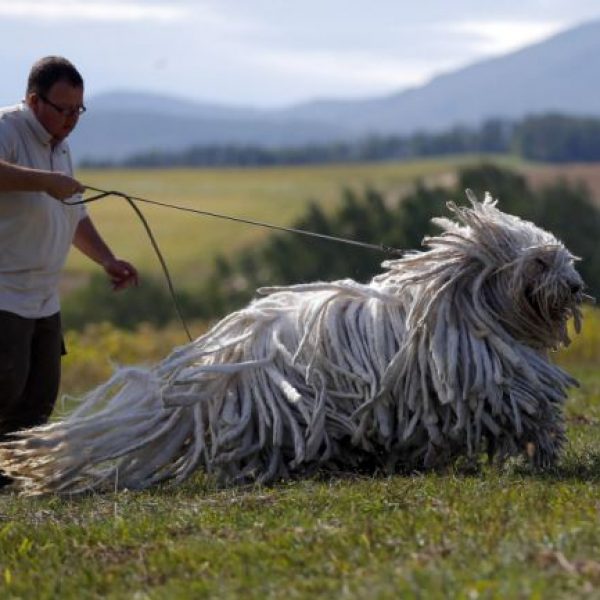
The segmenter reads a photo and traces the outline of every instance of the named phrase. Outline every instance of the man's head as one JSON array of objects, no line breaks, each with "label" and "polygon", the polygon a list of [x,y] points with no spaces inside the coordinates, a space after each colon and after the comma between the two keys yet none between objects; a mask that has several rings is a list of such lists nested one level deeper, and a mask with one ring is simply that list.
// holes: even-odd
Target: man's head
[{"label": "man's head", "polygon": [[26,102],[44,128],[53,136],[54,141],[58,142],[67,137],[75,127],[79,116],[85,109],[83,103],[84,83],[80,74],[71,62],[62,57],[50,56],[39,60],[32,66],[28,80],[26,94]]}]

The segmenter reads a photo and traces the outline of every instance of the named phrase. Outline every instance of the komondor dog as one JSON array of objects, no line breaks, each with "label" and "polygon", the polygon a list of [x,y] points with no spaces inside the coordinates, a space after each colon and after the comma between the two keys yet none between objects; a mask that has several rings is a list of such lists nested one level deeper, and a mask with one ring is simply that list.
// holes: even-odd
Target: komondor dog
[{"label": "komondor dog", "polygon": [[80,406],[64,420],[23,432],[0,446],[0,466],[25,493],[68,493],[107,488],[143,488],[172,477],[179,483],[200,467],[227,483],[250,481],[267,482],[323,467],[329,469],[420,469],[443,465],[460,456],[473,457],[485,452],[499,460],[523,453],[540,468],[554,464],[564,442],[563,406],[567,388],[577,382],[548,360],[548,352],[568,342],[566,323],[572,316],[579,331],[584,284],[573,266],[574,257],[550,234],[523,220],[501,212],[488,195],[481,204],[470,193],[471,207],[448,206],[457,220],[434,219],[444,233],[424,240],[428,249],[383,263],[386,270],[366,285],[349,280],[259,290],[264,296],[220,321],[209,332],[179,349],[152,368],[124,368],[84,398]]}]

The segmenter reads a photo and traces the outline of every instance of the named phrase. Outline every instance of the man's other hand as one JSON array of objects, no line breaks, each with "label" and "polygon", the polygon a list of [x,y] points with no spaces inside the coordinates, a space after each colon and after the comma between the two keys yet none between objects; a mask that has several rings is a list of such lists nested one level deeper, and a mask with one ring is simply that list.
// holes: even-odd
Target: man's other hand
[{"label": "man's other hand", "polygon": [[131,286],[138,286],[138,273],[134,266],[126,261],[112,257],[103,264],[104,269],[111,281],[112,286],[115,291],[124,289]]}]

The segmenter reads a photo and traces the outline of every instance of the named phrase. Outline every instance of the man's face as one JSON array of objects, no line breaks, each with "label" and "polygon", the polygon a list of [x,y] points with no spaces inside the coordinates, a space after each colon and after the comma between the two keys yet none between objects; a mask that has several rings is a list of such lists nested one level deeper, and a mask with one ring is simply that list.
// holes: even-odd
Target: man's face
[{"label": "man's face", "polygon": [[73,86],[65,81],[57,81],[44,96],[33,92],[27,96],[27,103],[39,121],[53,138],[54,142],[59,142],[66,138],[76,126],[79,116],[79,111],[83,106],[83,98],[84,92],[83,87]]}]

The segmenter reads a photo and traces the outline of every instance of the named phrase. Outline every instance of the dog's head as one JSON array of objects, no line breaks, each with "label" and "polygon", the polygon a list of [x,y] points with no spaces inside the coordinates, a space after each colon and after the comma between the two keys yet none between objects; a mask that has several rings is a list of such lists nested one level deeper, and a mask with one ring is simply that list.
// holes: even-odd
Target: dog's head
[{"label": "dog's head", "polygon": [[430,250],[386,263],[400,284],[417,283],[426,295],[435,299],[426,303],[428,314],[421,314],[419,318],[425,320],[435,317],[435,308],[443,294],[451,294],[453,303],[459,311],[461,305],[470,309],[472,319],[484,328],[499,324],[514,338],[535,348],[553,348],[569,343],[566,324],[570,317],[575,317],[575,329],[579,330],[581,315],[579,306],[584,298],[584,284],[574,265],[576,259],[555,236],[527,221],[500,211],[489,194],[480,203],[471,191],[466,190],[472,206],[447,205],[456,219],[439,218],[432,221],[444,230],[441,235],[424,239]]},{"label": "dog's head", "polygon": [[525,250],[523,261],[523,273],[514,272],[513,277],[515,282],[516,292],[523,294],[523,301],[519,306],[528,320],[538,322],[540,327],[556,332],[556,338],[567,344],[565,325],[570,317],[574,317],[576,330],[580,329],[580,317],[579,306],[584,298],[584,283],[574,266],[574,257],[561,245],[557,246],[543,246]]},{"label": "dog's head", "polygon": [[473,208],[453,209],[464,226],[464,233],[473,243],[472,249],[477,253],[485,274],[481,287],[482,301],[488,305],[515,338],[535,347],[552,348],[569,343],[566,324],[570,317],[574,317],[576,330],[580,327],[581,315],[579,307],[585,297],[583,280],[575,269],[575,258],[555,236],[527,221],[501,212],[488,193],[483,203],[478,202],[471,191],[467,191]]}]

